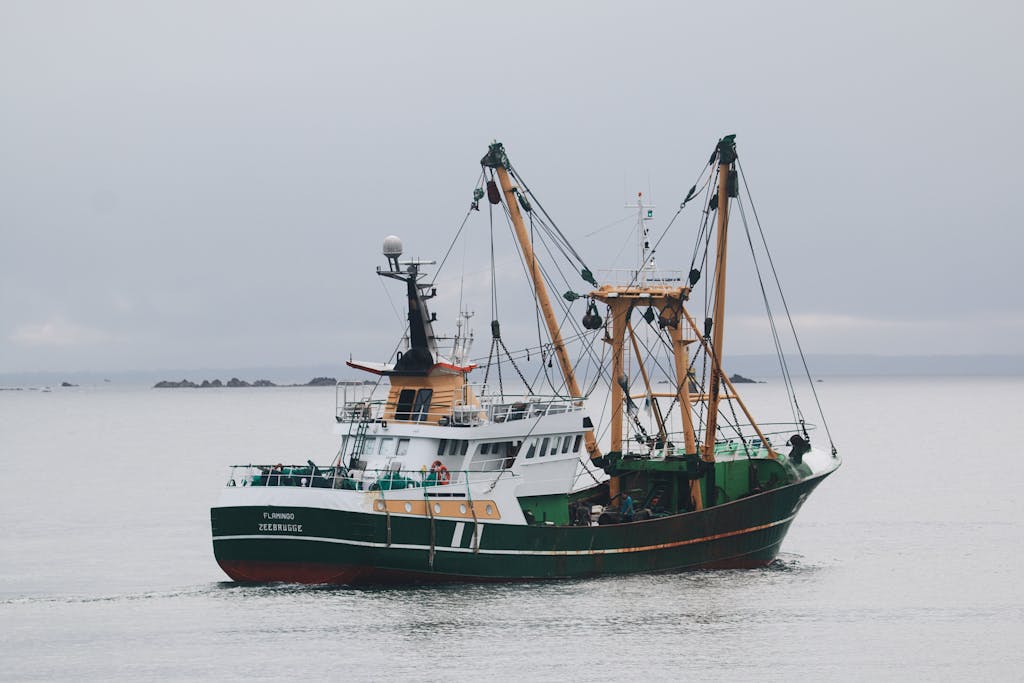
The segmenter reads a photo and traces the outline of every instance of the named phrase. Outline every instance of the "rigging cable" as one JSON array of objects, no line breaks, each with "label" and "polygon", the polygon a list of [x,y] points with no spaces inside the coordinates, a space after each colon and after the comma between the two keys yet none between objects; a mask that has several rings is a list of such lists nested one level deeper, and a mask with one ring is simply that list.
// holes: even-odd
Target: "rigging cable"
[{"label": "rigging cable", "polygon": [[804,417],[799,407],[798,401],[789,371],[788,365],[784,356],[784,351],[765,288],[741,198],[737,197],[737,203],[744,226],[746,236],[753,260],[758,281],[770,326],[774,345],[776,350],[791,410],[795,423],[804,425]]},{"label": "rigging cable", "polygon": [[[439,275],[445,264],[455,244],[458,240],[470,216],[474,210],[478,210],[476,200],[469,208],[456,234],[450,243],[447,250],[438,267],[435,275],[435,279]],[[485,176],[482,171],[478,178],[477,187],[479,187]]]},{"label": "rigging cable", "polygon": [[792,318],[788,305],[784,296],[774,263],[764,235],[746,178],[738,159],[737,164],[752,210],[779,293],[801,360],[825,430],[834,457],[837,453],[837,449],[834,443],[812,378]]}]

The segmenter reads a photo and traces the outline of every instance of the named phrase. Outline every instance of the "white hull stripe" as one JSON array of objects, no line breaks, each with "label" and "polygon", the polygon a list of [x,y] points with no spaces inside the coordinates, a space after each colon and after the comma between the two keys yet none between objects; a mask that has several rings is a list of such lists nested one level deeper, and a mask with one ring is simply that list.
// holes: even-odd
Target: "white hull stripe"
[{"label": "white hull stripe", "polygon": [[451,544],[449,544],[453,547],[461,547],[462,536],[465,524],[464,522],[456,522]]},{"label": "white hull stripe", "polygon": [[[734,531],[695,538],[650,545],[622,548],[576,550],[527,550],[505,549],[478,549],[479,554],[500,555],[579,556],[621,554],[666,549],[726,538],[767,529],[790,522],[794,519],[795,514],[782,520]],[[286,535],[268,535],[252,534],[246,535],[214,536],[213,541],[242,540],[299,540],[378,548],[421,550],[430,551],[430,545],[392,543],[389,547],[386,543],[333,538]],[[474,550],[470,548],[437,546],[434,550],[438,552],[457,552],[470,553]]]}]

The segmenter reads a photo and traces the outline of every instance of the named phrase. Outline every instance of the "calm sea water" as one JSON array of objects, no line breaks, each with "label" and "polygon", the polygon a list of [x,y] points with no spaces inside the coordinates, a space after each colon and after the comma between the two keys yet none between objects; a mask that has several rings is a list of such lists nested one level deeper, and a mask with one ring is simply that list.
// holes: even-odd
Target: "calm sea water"
[{"label": "calm sea water", "polygon": [[[845,463],[803,506],[776,564],[764,570],[685,573],[565,582],[368,590],[290,586],[240,587],[226,580],[212,557],[208,513],[231,462],[329,460],[334,453],[332,388],[161,390],[111,386],[0,393],[0,678],[8,680],[69,679],[416,679],[661,680],[697,676],[707,679],[1018,679],[1024,677],[1024,461],[1016,447],[1024,379],[834,379],[818,385]],[[748,387],[744,394],[765,416],[781,397],[771,384]]]}]

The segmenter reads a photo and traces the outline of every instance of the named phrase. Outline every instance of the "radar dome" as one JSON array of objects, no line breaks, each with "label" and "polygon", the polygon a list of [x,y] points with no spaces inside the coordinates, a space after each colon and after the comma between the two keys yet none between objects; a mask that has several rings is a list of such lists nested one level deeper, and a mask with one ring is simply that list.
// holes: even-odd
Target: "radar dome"
[{"label": "radar dome", "polygon": [[401,239],[393,234],[385,238],[382,251],[384,256],[390,259],[395,259],[401,256],[403,251],[403,247]]}]

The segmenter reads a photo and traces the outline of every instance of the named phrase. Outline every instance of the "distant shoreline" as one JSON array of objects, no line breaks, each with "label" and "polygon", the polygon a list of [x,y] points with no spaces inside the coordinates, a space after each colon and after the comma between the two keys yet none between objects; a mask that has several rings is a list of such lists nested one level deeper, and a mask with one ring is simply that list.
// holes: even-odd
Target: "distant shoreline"
[{"label": "distant shoreline", "polygon": [[[119,385],[131,384],[152,387],[154,383],[169,378],[208,377],[267,378],[279,386],[303,386],[304,378],[323,376],[328,377],[348,374],[346,369],[327,362],[296,366],[287,366],[163,367],[150,370],[74,369],[0,372],[0,387],[59,386],[64,381],[84,386],[112,384]],[[888,356],[865,354],[808,354],[807,363],[813,377],[833,378],[844,377],[973,377],[977,376],[1024,377],[1024,354],[1015,355],[1005,354]],[[780,364],[776,355],[728,355],[723,365],[726,371],[770,382],[780,376]],[[785,361],[794,375],[803,375],[803,364],[799,357],[787,355]],[[349,378],[357,383],[361,381],[354,372]]]},{"label": "distant shoreline", "polygon": [[179,381],[165,380],[156,383],[153,388],[163,389],[170,388],[257,388],[270,387],[274,388],[291,387],[316,387],[344,385],[356,385],[375,384],[370,381],[359,381],[343,380],[339,382],[335,377],[316,377],[305,383],[278,384],[266,379],[260,379],[250,382],[233,377],[224,383],[219,379],[205,379],[198,383],[185,379]]}]

